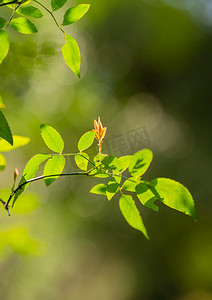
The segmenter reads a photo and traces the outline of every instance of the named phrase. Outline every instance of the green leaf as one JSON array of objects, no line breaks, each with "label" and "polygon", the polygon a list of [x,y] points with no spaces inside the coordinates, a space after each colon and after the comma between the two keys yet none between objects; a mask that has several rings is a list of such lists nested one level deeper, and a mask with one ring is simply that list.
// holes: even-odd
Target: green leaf
[{"label": "green leaf", "polygon": [[6,30],[0,30],[0,65],[5,57],[6,57],[9,50],[10,40],[9,41],[9,36]]},{"label": "green leaf", "polygon": [[128,169],[129,169],[129,171],[133,177],[138,177],[144,174],[149,167],[150,164],[153,158],[153,155],[151,150],[148,149],[144,149],[138,152],[133,155]]},{"label": "green leaf", "polygon": [[89,148],[92,144],[94,140],[95,133],[93,131],[89,131],[87,132],[81,136],[81,137],[78,143],[78,148],[80,152],[85,150]]},{"label": "green leaf", "polygon": [[6,106],[1,96],[0,97],[0,109],[2,109],[6,107]]},{"label": "green leaf", "polygon": [[106,195],[108,200],[110,201],[114,195],[118,192],[119,188],[119,186],[120,180],[118,178],[112,177],[108,182],[106,190]]},{"label": "green leaf", "polygon": [[70,68],[76,75],[79,79],[80,77],[80,69],[81,59],[80,50],[78,45],[75,39],[69,35],[65,34],[65,38],[66,42],[65,44],[62,48],[62,52],[64,59],[66,63]]},{"label": "green leaf", "polygon": [[150,182],[152,191],[156,196],[160,200],[166,205],[170,207],[186,214],[193,217],[195,220],[196,218],[196,214],[195,210],[194,203],[192,196],[186,187],[185,188],[182,184],[171,179],[165,178],[158,178],[156,179],[155,179]]},{"label": "green leaf", "polygon": [[0,153],[0,172],[4,170],[6,165],[6,160],[4,156]]},{"label": "green leaf", "polygon": [[129,166],[130,162],[132,158],[132,157],[131,155],[127,155],[125,156],[119,157],[118,159],[121,165],[121,167],[120,171],[122,172],[126,170]]},{"label": "green leaf", "polygon": [[90,191],[90,193],[98,194],[102,195],[106,195],[106,185],[101,183],[102,184],[98,184],[93,187]]},{"label": "green leaf", "polygon": [[10,26],[15,30],[23,34],[32,34],[38,32],[38,31],[35,25],[30,21],[24,17],[14,18],[10,23]]},{"label": "green leaf", "polygon": [[120,209],[124,217],[130,226],[140,231],[144,234],[147,239],[149,239],[147,232],[140,214],[132,197],[133,196],[128,195],[124,195],[120,198],[119,203]]},{"label": "green leaf", "polygon": [[134,192],[135,192],[135,188],[137,184],[134,178],[132,177],[128,179],[123,183],[122,188],[123,189],[127,191]]},{"label": "green leaf", "polygon": [[87,171],[88,161],[89,163],[89,157],[87,153],[81,152],[83,153],[75,155],[75,161],[77,165],[81,170],[86,171]]},{"label": "green leaf", "polygon": [[7,24],[7,22],[4,18],[0,17],[0,29],[3,29]]},{"label": "green leaf", "polygon": [[11,145],[6,141],[2,139],[0,141],[0,152],[5,152],[10,151],[23,146],[29,143],[30,139],[30,138],[17,135],[13,135],[13,146]]},{"label": "green leaf", "polygon": [[40,127],[42,137],[45,143],[49,149],[53,151],[58,153],[62,153],[62,152],[64,148],[64,144],[63,140],[61,136],[57,131],[57,130],[52,127],[53,126],[42,124]]},{"label": "green leaf", "polygon": [[67,1],[68,0],[51,0],[51,2],[52,10],[55,11],[61,8]]},{"label": "green leaf", "polygon": [[21,15],[27,16],[28,17],[39,18],[43,17],[43,15],[41,11],[37,8],[33,6],[23,6],[25,7],[21,7],[16,10],[17,13]]},{"label": "green leaf", "polygon": [[112,169],[114,173],[117,174],[119,173],[122,165],[121,164],[117,157],[109,155],[105,157],[104,157],[102,161],[101,162],[104,167],[108,170]]},{"label": "green leaf", "polygon": [[[28,162],[23,172],[23,173],[22,177],[19,183],[19,185],[23,184],[26,181],[33,178],[38,170],[41,163],[48,159],[49,155],[47,154],[38,154],[34,156],[28,161]],[[26,183],[28,184],[22,185],[24,186],[20,189],[18,191],[15,195],[12,206],[14,206],[15,203],[18,198],[24,191],[29,185],[31,183]]]},{"label": "green leaf", "polygon": [[6,141],[12,145],[13,145],[13,139],[11,131],[6,119],[3,113],[0,110],[0,137],[1,137],[6,140]]},{"label": "green leaf", "polygon": [[65,166],[65,159],[63,156],[59,155],[55,155],[51,157],[50,157],[45,166],[44,171],[44,176],[53,175],[58,175],[51,178],[44,178],[46,186],[48,186],[54,182],[59,176],[58,173],[59,174],[61,174]]},{"label": "green leaf", "polygon": [[76,6],[68,9],[65,13],[64,18],[62,25],[69,25],[77,21],[83,17],[88,10],[90,6],[89,4],[80,4]]},{"label": "green leaf", "polygon": [[158,206],[154,204],[154,201],[158,199],[152,191],[148,186],[148,185],[142,182],[140,182],[136,187],[136,192],[137,196],[142,204],[156,211],[158,211]]}]

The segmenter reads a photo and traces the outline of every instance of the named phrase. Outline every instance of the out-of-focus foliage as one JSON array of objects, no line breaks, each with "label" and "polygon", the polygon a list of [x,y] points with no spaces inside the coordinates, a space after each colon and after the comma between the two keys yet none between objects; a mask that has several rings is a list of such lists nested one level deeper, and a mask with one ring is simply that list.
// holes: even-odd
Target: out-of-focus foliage
[{"label": "out-of-focus foliage", "polygon": [[[46,151],[39,133],[39,124],[47,123],[57,128],[66,142],[65,151],[75,146],[80,135],[91,128],[93,119],[100,115],[108,128],[107,136],[114,139],[106,138],[103,144],[103,153],[119,156],[133,153],[148,146],[154,151],[154,160],[145,176],[146,180],[160,176],[169,177],[184,183],[192,193],[196,203],[197,223],[177,212],[171,211],[159,202],[159,215],[144,206],[143,219],[148,222],[150,241],[146,241],[139,233],[127,226],[118,209],[118,200],[107,203],[101,195],[87,194],[94,184],[82,178],[59,179],[47,190],[42,182],[31,185],[28,190],[38,192],[42,206],[33,212],[23,215],[14,214],[23,200],[18,201],[12,217],[7,217],[3,208],[1,215],[1,231],[6,231],[10,226],[27,228],[31,239],[43,240],[45,250],[41,256],[21,256],[15,253],[0,262],[0,298],[5,299],[55,299],[118,300],[162,299],[167,300],[209,300],[212,296],[212,271],[211,166],[211,64],[212,38],[210,1],[191,1],[127,0],[105,1],[91,0],[89,14],[66,31],[78,41],[82,58],[81,82],[63,64],[59,48],[65,41],[53,30],[51,16],[39,19],[40,37],[19,34],[10,30],[11,48],[0,67],[0,93],[7,106],[5,114],[14,134],[29,136],[32,142],[25,147],[6,153],[7,167],[1,174],[1,187],[9,187],[12,181],[13,171],[16,166],[21,173],[32,154]],[[66,167],[67,171],[75,170],[75,162],[70,159]],[[1,17],[8,19],[8,9],[3,7]],[[57,10],[58,18],[63,22],[63,14]],[[93,146],[89,152],[97,152],[97,147]]]}]

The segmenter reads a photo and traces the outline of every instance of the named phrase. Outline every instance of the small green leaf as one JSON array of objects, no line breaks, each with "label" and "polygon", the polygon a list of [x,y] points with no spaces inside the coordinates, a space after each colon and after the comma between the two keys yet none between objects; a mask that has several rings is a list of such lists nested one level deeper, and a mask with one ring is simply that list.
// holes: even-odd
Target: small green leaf
[{"label": "small green leaf", "polygon": [[117,178],[112,177],[108,182],[106,190],[106,195],[108,200],[110,201],[114,195],[118,192],[119,188],[119,182],[120,184],[119,178],[117,181]]},{"label": "small green leaf", "polygon": [[53,175],[58,175],[51,178],[44,178],[46,186],[48,186],[54,182],[59,176],[58,174],[61,174],[65,166],[65,159],[63,156],[59,155],[55,155],[51,157],[50,157],[47,162],[44,168],[44,176]]},{"label": "small green leaf", "polygon": [[147,232],[140,214],[132,197],[133,196],[128,195],[124,195],[120,198],[119,203],[120,209],[124,217],[130,226],[140,231],[144,234],[147,239],[149,239]]},{"label": "small green leaf", "polygon": [[10,23],[10,26],[15,30],[23,34],[32,34],[38,32],[38,31],[35,25],[30,21],[24,17],[14,18]]},{"label": "small green leaf", "polygon": [[7,22],[4,18],[0,17],[0,29],[2,29],[6,26]]},{"label": "small green leaf", "polygon": [[6,57],[9,50],[10,43],[9,36],[6,30],[0,30],[0,65],[5,57]]},{"label": "small green leaf", "polygon": [[0,109],[2,109],[6,107],[6,106],[1,96],[0,97]]},{"label": "small green leaf", "polygon": [[137,184],[134,178],[132,178],[134,177],[130,178],[123,183],[122,188],[123,189],[127,191],[134,192],[135,192],[135,188]]},{"label": "small green leaf", "polygon": [[192,218],[196,219],[196,213],[194,203],[192,196],[186,187],[184,186],[180,183],[168,178],[159,178],[155,179],[150,182],[152,191],[163,203],[171,208],[175,209],[188,215],[194,217]]},{"label": "small green leaf", "polygon": [[153,155],[151,150],[148,149],[144,149],[138,152],[133,155],[128,169],[129,169],[129,171],[133,177],[138,177],[144,174],[149,167],[150,164],[153,158]]},{"label": "small green leaf", "polygon": [[67,1],[68,0],[51,0],[51,2],[52,10],[55,11],[61,8]]},{"label": "small green leaf", "polygon": [[132,158],[132,157],[131,155],[127,155],[125,156],[119,157],[118,159],[121,164],[121,169],[120,171],[122,172],[126,170],[129,166],[130,162]]},{"label": "small green leaf", "polygon": [[94,140],[95,133],[93,131],[89,131],[87,132],[81,136],[81,137],[78,143],[78,148],[80,152],[85,150],[89,148],[92,144]]},{"label": "small green leaf", "polygon": [[13,139],[11,131],[6,119],[3,113],[0,110],[0,137],[4,139],[9,143],[12,145],[13,145]]},{"label": "small green leaf", "polygon": [[6,160],[4,156],[0,153],[0,172],[4,170],[6,165]]},{"label": "small green leaf", "polygon": [[30,138],[17,135],[13,135],[13,146],[11,145],[6,141],[2,139],[0,141],[0,152],[5,152],[10,151],[23,146],[29,143],[30,139]]},{"label": "small green leaf", "polygon": [[[28,180],[33,178],[38,170],[41,163],[48,159],[49,155],[47,154],[38,154],[34,156],[33,156],[28,162],[23,172],[23,174],[19,184],[20,185],[27,181]],[[18,198],[24,191],[29,185],[31,183],[26,183],[28,184],[22,185],[24,186],[20,189],[18,191],[15,195],[12,206],[14,206],[15,203]]]},{"label": "small green leaf", "polygon": [[83,153],[75,155],[75,161],[77,165],[81,170],[86,171],[87,171],[88,161],[89,163],[89,157],[87,153],[81,152]]},{"label": "small green leaf", "polygon": [[43,15],[41,11],[37,8],[33,6],[23,6],[25,7],[21,7],[16,10],[17,13],[21,15],[27,16],[28,17],[39,18],[43,17]]},{"label": "small green leaf", "polygon": [[65,38],[66,42],[65,44],[62,48],[62,52],[64,59],[66,63],[70,68],[76,75],[79,79],[80,77],[80,69],[81,59],[80,50],[78,45],[75,39],[69,35],[65,34]]},{"label": "small green leaf", "polygon": [[90,6],[89,4],[80,4],[76,6],[68,9],[65,13],[64,18],[62,25],[69,25],[77,21],[83,17],[88,10]]},{"label": "small green leaf", "polygon": [[63,140],[61,136],[57,131],[57,130],[52,127],[53,126],[42,124],[40,127],[42,137],[45,143],[49,149],[53,151],[58,153],[62,153],[62,152],[64,148],[64,144]]},{"label": "small green leaf", "polygon": [[101,183],[102,184],[98,184],[93,187],[90,191],[90,193],[98,194],[102,195],[106,195],[106,185]]},{"label": "small green leaf", "polygon": [[158,199],[152,191],[148,186],[148,185],[142,182],[140,182],[136,187],[136,192],[137,196],[142,204],[156,211],[158,211],[158,206],[154,204],[154,201]]}]

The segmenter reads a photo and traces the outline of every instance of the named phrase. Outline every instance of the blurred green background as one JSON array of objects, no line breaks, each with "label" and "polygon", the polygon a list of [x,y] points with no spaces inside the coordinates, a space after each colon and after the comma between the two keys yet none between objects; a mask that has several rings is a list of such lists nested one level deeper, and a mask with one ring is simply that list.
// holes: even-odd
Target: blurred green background
[{"label": "blurred green background", "polygon": [[[212,217],[211,153],[212,49],[212,1],[186,0],[125,0],[105,1],[90,0],[91,8],[84,18],[66,30],[78,40],[82,55],[82,77],[79,81],[64,63],[60,48],[65,41],[48,14],[36,24],[40,32],[32,36],[22,35],[10,29],[11,46],[9,54],[0,67],[0,92],[7,106],[4,112],[12,129],[12,133],[31,137],[31,142],[25,147],[6,153],[7,167],[0,175],[1,184],[0,197],[6,199],[13,180],[13,171],[16,166],[21,173],[29,158],[37,153],[48,152],[40,136],[39,127],[42,122],[54,126],[65,139],[65,152],[76,151],[77,141],[84,132],[93,129],[93,120],[100,116],[104,126],[108,127],[105,151],[120,151],[124,154],[130,154],[144,147],[152,148],[155,158],[145,178],[168,177],[183,183],[191,192],[195,200],[198,222],[159,203],[159,214],[140,206],[150,237],[148,242],[141,233],[130,228],[119,211],[117,197],[109,203],[104,197],[89,194],[89,190],[99,180],[92,178],[59,178],[48,190],[42,182],[34,183],[17,203],[9,219],[2,207],[0,214],[0,299],[35,300],[49,299],[82,300],[208,300],[212,299]],[[60,21],[69,4],[55,15]],[[1,16],[8,17],[10,12],[8,8],[1,8]],[[71,160],[66,165],[66,171],[74,170],[75,166]],[[129,134],[135,137],[136,131],[141,137],[129,143]],[[71,1],[73,5],[82,1]],[[48,6],[50,1],[44,1]]]}]

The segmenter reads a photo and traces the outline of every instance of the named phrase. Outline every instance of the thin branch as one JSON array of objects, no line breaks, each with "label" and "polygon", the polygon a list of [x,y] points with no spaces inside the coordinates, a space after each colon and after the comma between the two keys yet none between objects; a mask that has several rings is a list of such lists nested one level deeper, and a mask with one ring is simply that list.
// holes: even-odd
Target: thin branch
[{"label": "thin branch", "polygon": [[64,35],[65,33],[65,31],[61,28],[53,14],[50,10],[41,3],[39,1],[35,0],[32,0],[44,8],[51,16],[56,24],[56,25],[60,31],[61,30],[63,33]]},{"label": "thin branch", "polygon": [[5,6],[11,4],[19,4],[18,0],[16,0],[9,2],[0,4],[0,8],[2,6]]},{"label": "thin branch", "polygon": [[13,17],[13,16],[18,8],[20,7],[21,3],[19,3],[13,11],[8,21],[7,20],[7,24],[4,29],[6,29],[9,25]]}]

